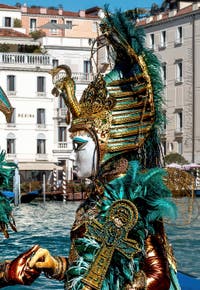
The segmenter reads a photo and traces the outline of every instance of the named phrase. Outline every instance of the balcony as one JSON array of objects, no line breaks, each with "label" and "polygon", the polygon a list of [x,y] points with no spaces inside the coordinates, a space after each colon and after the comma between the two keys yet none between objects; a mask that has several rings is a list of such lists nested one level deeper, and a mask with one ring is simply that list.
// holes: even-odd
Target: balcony
[{"label": "balcony", "polygon": [[29,53],[17,53],[11,52],[13,53],[0,53],[0,64],[3,65],[3,64],[8,65],[21,65],[40,66],[50,66],[52,65],[50,56],[49,55]]},{"label": "balcony", "polygon": [[72,152],[72,147],[71,142],[57,142],[53,151],[53,153],[60,154],[68,154]]},{"label": "balcony", "polygon": [[81,73],[75,72],[77,73],[72,73],[72,76],[75,82],[83,82],[87,83],[91,81],[93,81],[94,77],[95,76],[91,73]]},{"label": "balcony", "polygon": [[64,149],[68,148],[67,143],[68,142],[58,142],[57,146],[59,146],[56,148],[60,149]]},{"label": "balcony", "polygon": [[65,108],[57,108],[57,118],[61,119],[65,119],[66,117],[67,111],[67,107]]}]

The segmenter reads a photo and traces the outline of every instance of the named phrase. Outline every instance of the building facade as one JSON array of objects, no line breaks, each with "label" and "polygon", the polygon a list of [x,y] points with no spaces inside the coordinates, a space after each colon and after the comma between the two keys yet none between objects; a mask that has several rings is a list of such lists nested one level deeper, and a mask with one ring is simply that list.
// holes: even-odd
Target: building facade
[{"label": "building facade", "polygon": [[164,95],[165,103],[163,109],[166,115],[167,123],[162,133],[162,141],[165,153],[166,154],[174,152],[181,154],[189,162],[200,163],[200,117],[199,113],[200,105],[200,72],[199,68],[200,52],[200,1],[195,1],[192,5],[191,1],[178,1],[178,8],[174,10],[169,10],[158,15],[152,16],[141,21],[140,24],[144,27],[146,34],[146,40],[147,46],[155,52],[159,58],[162,65],[162,74],[164,82]]},{"label": "building facade", "polygon": [[[1,86],[7,95],[14,109],[14,113],[11,122],[7,124],[3,113],[0,114],[0,128],[1,132],[0,139],[1,148],[7,152],[7,160],[17,162],[24,178],[32,180],[41,179],[44,172],[51,171],[55,168],[64,169],[69,180],[73,178],[73,158],[71,157],[72,145],[65,119],[66,113],[66,107],[61,98],[56,98],[50,93],[53,86],[51,76],[49,73],[50,69],[60,64],[68,65],[71,69],[76,83],[76,88],[77,96],[80,97],[84,89],[93,78],[95,72],[92,72],[91,65],[91,46],[98,33],[97,28],[98,17],[93,15],[93,11],[91,8],[91,15],[83,11],[76,13],[67,12],[59,10],[53,10],[45,8],[30,9],[25,6],[19,7],[14,7],[6,5],[0,5],[0,17],[2,20],[2,27],[0,27],[0,72]],[[44,31],[46,36],[36,38],[29,32],[38,31]],[[41,28],[42,25],[51,25],[51,23],[58,26],[47,28]],[[21,23],[21,27],[16,27],[16,23]],[[65,26],[59,26],[60,23]],[[50,20],[56,20],[56,22]]]}]

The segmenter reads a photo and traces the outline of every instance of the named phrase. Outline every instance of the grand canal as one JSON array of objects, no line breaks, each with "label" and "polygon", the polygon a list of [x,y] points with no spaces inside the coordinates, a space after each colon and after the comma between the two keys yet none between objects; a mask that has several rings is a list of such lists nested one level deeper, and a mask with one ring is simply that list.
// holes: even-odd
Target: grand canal
[{"label": "grand canal", "polygon": [[[14,208],[14,214],[18,230],[17,233],[10,232],[10,239],[2,239],[1,244],[1,260],[15,258],[17,255],[26,250],[33,245],[38,244],[50,250],[52,254],[57,255],[67,256],[69,248],[69,232],[74,219],[75,211],[79,204],[79,202],[69,202],[65,203],[59,202],[52,202],[40,203],[33,202],[29,204],[22,204]],[[200,261],[199,257],[200,237],[200,219],[198,216],[191,224],[178,227],[174,225],[167,225],[167,230],[169,238],[173,245],[178,264],[178,270],[200,277]],[[30,286],[14,286],[6,287],[6,289],[15,289],[20,290],[26,289],[33,290],[37,289],[44,290],[52,289],[56,290],[63,289],[63,283],[61,282],[48,279],[42,275]]]}]

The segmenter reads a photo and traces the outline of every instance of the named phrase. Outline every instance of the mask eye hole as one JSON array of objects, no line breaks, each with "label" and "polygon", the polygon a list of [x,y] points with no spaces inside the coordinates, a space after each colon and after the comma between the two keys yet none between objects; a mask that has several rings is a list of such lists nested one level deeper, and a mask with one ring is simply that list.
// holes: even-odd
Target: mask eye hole
[{"label": "mask eye hole", "polygon": [[75,137],[73,140],[73,149],[76,153],[77,152],[84,149],[84,148],[88,142],[88,141],[84,139],[79,137]]}]

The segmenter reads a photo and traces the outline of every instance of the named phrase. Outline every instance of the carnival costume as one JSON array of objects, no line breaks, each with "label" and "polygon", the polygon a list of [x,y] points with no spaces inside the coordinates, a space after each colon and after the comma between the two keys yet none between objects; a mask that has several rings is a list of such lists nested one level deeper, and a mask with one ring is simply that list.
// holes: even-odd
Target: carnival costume
[{"label": "carnival costume", "polygon": [[140,289],[157,290],[180,289],[176,274],[176,263],[164,230],[163,218],[176,218],[176,208],[171,199],[171,193],[165,183],[166,171],[162,168],[159,132],[165,122],[162,113],[162,83],[159,61],[153,53],[144,46],[144,32],[138,28],[134,19],[130,20],[126,13],[118,12],[111,14],[107,10],[100,26],[102,34],[100,38],[111,48],[113,68],[107,75],[98,74],[85,90],[79,103],[75,96],[75,84],[69,67],[62,65],[57,67],[51,72],[55,86],[52,93],[57,96],[61,94],[72,116],[71,130],[77,151],[81,145],[81,132],[87,132],[93,139],[96,145],[97,155],[97,173],[92,176],[92,187],[86,201],[78,208],[75,221],[71,231],[71,247],[69,256],[64,264],[59,262],[57,257],[57,267],[52,271],[46,269],[46,274],[54,278],[65,280],[65,289],[75,290],[90,289],[105,290]]},{"label": "carnival costume", "polygon": [[[15,259],[11,261],[9,260],[0,262],[0,288],[7,287],[5,286],[20,284],[25,285],[29,285],[40,275],[40,271],[33,269],[29,268],[28,263],[30,261],[30,257],[39,249],[38,245],[34,246],[26,252],[20,255]],[[0,153],[0,230],[4,235],[7,239],[9,236],[9,225],[12,230],[16,231],[16,228],[13,216],[12,215],[12,208],[9,201],[1,192],[2,189],[8,188],[13,177],[14,171],[16,168],[16,164],[5,160],[6,153],[2,150]],[[9,101],[6,95],[0,86],[0,111],[4,113],[7,121],[9,122],[12,115],[13,110]]]}]

